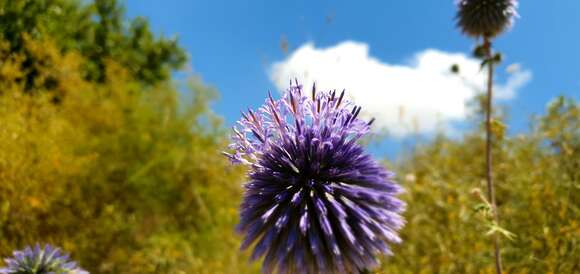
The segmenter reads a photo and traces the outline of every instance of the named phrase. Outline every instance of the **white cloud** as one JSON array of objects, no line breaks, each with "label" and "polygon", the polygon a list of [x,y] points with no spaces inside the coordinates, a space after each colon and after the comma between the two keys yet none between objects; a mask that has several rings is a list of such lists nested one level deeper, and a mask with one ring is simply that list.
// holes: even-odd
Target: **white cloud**
[{"label": "white cloud", "polygon": [[[311,43],[304,44],[294,52],[285,60],[272,64],[269,72],[271,79],[279,90],[285,90],[290,79],[296,78],[309,88],[315,80],[319,89],[346,89],[349,96],[366,111],[366,115],[376,117],[377,125],[385,128],[395,136],[402,137],[412,132],[425,133],[433,132],[438,127],[449,128],[449,122],[463,120],[469,112],[466,102],[473,98],[485,85],[485,73],[480,70],[480,61],[460,53],[449,53],[429,48],[414,55],[406,64],[389,64],[369,55],[369,46],[365,43],[346,41],[329,48],[317,48]],[[509,76],[505,82],[496,85],[496,97],[504,100],[513,98],[518,90],[531,80],[531,72],[521,69],[519,65],[512,65],[509,70]],[[458,64],[460,68],[459,76],[450,72],[450,68],[453,64]]]}]

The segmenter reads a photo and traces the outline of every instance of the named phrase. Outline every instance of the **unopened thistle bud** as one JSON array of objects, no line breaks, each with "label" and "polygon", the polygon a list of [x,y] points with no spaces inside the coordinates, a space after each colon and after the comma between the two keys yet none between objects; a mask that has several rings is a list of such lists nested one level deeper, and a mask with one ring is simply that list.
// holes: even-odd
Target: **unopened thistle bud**
[{"label": "unopened thistle bud", "polygon": [[476,37],[483,37],[492,38],[500,34],[512,26],[514,19],[518,16],[516,9],[518,4],[517,0],[456,0],[458,6],[457,21],[457,25],[465,35]]}]

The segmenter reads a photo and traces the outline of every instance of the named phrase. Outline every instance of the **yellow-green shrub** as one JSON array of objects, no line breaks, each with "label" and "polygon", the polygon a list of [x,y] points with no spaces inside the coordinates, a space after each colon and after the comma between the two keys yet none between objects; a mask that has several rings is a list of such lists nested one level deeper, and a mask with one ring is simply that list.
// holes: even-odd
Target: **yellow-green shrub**
[{"label": "yellow-green shrub", "polygon": [[[506,273],[577,273],[580,269],[580,107],[575,100],[560,98],[551,103],[545,116],[534,120],[534,126],[529,134],[523,134],[505,138],[497,138],[494,150],[494,165],[497,196],[501,226],[517,235],[513,240],[502,238],[502,253]],[[394,249],[395,257],[384,260],[383,273],[495,273],[492,240],[487,234],[489,227],[474,209],[481,201],[471,192],[476,187],[485,193],[484,172],[484,139],[481,133],[475,131],[458,140],[441,137],[429,144],[421,146],[412,154],[399,164],[399,175],[408,192],[403,196],[408,203],[406,215],[408,223],[403,232],[404,243]]]},{"label": "yellow-green shrub", "polygon": [[[258,273],[257,265],[247,263],[246,254],[238,252],[239,239],[233,234],[244,171],[231,167],[219,154],[226,142],[217,118],[209,111],[208,102],[216,94],[197,79],[192,79],[189,96],[182,95],[170,83],[144,88],[116,63],[108,60],[106,81],[99,83],[86,81],[78,67],[85,64],[80,55],[73,52],[62,53],[48,41],[26,38],[26,51],[44,62],[35,63],[36,81],[32,93],[24,87],[23,57],[10,51],[5,42],[0,44],[0,256],[6,256],[13,250],[39,241],[62,246],[91,273]],[[501,225],[517,235],[513,240],[503,239],[502,248],[505,268],[508,273],[574,273],[579,270],[580,132],[580,110],[576,101],[559,98],[550,105],[546,115],[533,121],[535,125],[530,133],[497,139],[495,149],[495,173]],[[492,273],[493,259],[489,228],[473,209],[480,201],[472,195],[472,188],[483,189],[483,139],[480,132],[472,132],[458,140],[441,137],[419,148],[397,166],[399,178],[407,189],[404,199],[408,202],[407,225],[402,232],[404,243],[394,248],[395,256],[383,260],[383,268],[376,273]],[[191,102],[179,103],[190,96]]]},{"label": "yellow-green shrub", "polygon": [[[27,39],[26,49],[43,60],[36,69],[38,73],[36,87],[31,94],[24,91],[20,56],[2,50],[0,71],[0,255],[5,256],[15,249],[37,242],[45,242],[64,247],[85,268],[93,273],[250,273],[252,265],[247,264],[244,255],[238,252],[238,239],[232,231],[237,219],[236,209],[239,201],[241,170],[232,168],[219,153],[224,147],[224,135],[206,105],[216,93],[194,78],[187,97],[170,84],[161,84],[146,89],[130,78],[124,69],[113,62],[107,62],[107,80],[101,84],[85,81],[78,67],[84,64],[80,55],[70,52],[63,55],[51,42]],[[46,85],[46,81],[54,81],[57,85]],[[190,103],[179,102],[190,97]]]}]

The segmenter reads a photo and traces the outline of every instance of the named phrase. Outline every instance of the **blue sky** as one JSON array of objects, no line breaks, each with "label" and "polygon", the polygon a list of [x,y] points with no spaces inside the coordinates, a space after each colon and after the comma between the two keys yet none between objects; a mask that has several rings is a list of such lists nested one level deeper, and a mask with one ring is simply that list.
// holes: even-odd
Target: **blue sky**
[{"label": "blue sky", "polygon": [[[286,71],[291,71],[298,61],[311,58],[324,72],[323,59],[313,58],[323,55],[326,49],[335,49],[342,54],[368,49],[361,62],[380,63],[384,72],[394,68],[417,69],[413,64],[421,61],[421,54],[432,48],[448,59],[460,52],[468,57],[475,42],[461,35],[454,27],[455,8],[452,0],[396,1],[337,1],[324,0],[293,1],[256,0],[250,1],[127,0],[126,9],[129,17],[144,16],[149,19],[155,31],[166,36],[178,35],[181,44],[190,53],[190,67],[207,82],[219,90],[220,98],[213,108],[230,126],[238,118],[240,110],[248,106],[257,107],[262,103],[268,90],[278,90],[280,86],[272,76],[272,65],[277,62],[285,65]],[[504,65],[498,70],[500,83],[506,84],[510,76],[504,70],[509,64],[518,63],[520,68],[533,75],[512,97],[500,102],[510,108],[509,128],[513,132],[526,131],[530,114],[542,113],[547,102],[559,94],[580,98],[580,74],[577,67],[580,62],[580,0],[560,0],[555,1],[523,1],[519,8],[520,16],[514,28],[496,41],[495,47],[504,53]],[[376,149],[376,153],[392,156],[405,144],[410,143],[403,133],[398,137],[394,137]],[[352,51],[338,50],[346,41],[351,41]],[[289,50],[286,54],[281,48],[281,40],[288,40]],[[353,76],[348,86],[357,86],[358,79],[366,79],[359,74],[359,78]],[[454,112],[448,116],[461,123],[461,116]],[[391,91],[384,100],[398,97],[396,91]],[[427,92],[440,92],[435,84]]]}]

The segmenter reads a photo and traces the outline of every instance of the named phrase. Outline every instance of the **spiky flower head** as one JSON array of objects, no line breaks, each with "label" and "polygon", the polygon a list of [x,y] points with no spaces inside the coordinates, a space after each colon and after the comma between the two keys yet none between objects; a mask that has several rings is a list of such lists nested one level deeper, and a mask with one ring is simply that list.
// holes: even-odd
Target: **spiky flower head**
[{"label": "spiky flower head", "polygon": [[516,9],[518,4],[517,0],[455,0],[458,6],[457,21],[457,25],[464,34],[475,37],[485,37],[492,38],[500,34],[513,25],[513,21],[518,15]]},{"label": "spiky flower head", "polygon": [[403,189],[393,181],[394,174],[388,171],[363,150],[356,141],[369,132],[371,122],[364,121],[358,116],[362,108],[354,105],[344,97],[345,93],[327,92],[316,92],[315,85],[311,92],[305,92],[296,80],[279,100],[274,100],[271,95],[257,112],[249,110],[234,128],[233,142],[230,146],[236,153],[226,155],[235,163],[250,165],[249,181],[245,185],[245,192],[241,206],[239,231],[245,235],[241,249],[253,246],[252,260],[264,257],[262,268],[264,273],[358,273],[378,266],[378,254],[391,255],[389,244],[402,242],[397,232],[405,223],[400,214],[404,209],[404,203],[396,197]]},{"label": "spiky flower head", "polygon": [[13,257],[4,259],[6,266],[0,269],[0,274],[89,274],[89,272],[83,270],[77,266],[77,264],[69,259],[69,255],[60,251],[60,249],[47,244],[43,247],[37,244],[34,248],[27,247],[23,250],[13,252]]}]

